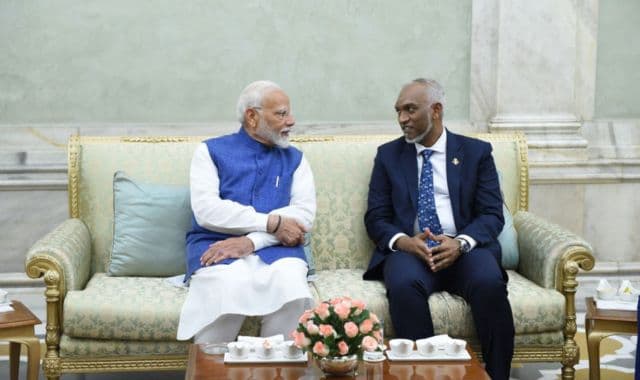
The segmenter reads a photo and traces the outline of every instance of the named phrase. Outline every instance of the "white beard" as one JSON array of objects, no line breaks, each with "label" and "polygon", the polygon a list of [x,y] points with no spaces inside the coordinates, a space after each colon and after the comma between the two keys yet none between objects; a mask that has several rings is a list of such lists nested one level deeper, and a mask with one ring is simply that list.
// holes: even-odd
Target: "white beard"
[{"label": "white beard", "polygon": [[288,137],[282,136],[280,132],[287,132],[290,130],[287,128],[281,131],[277,132],[270,128],[264,120],[260,119],[256,133],[257,135],[270,142],[276,146],[282,148],[288,148],[290,144]]}]

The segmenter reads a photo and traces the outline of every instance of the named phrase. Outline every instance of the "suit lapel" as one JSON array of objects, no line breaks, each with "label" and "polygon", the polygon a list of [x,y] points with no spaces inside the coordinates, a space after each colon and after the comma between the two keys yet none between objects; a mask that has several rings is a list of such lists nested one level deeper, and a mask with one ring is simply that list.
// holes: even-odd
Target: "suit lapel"
[{"label": "suit lapel", "polygon": [[412,207],[415,213],[417,206],[418,178],[416,152],[415,145],[410,143],[405,143],[401,154],[400,161],[401,167],[404,173],[411,201]]},{"label": "suit lapel", "polygon": [[446,130],[447,136],[446,158],[447,176],[447,182],[454,220],[457,229],[459,229],[460,209],[460,195],[461,169],[464,162],[464,153],[457,135],[453,134]]}]

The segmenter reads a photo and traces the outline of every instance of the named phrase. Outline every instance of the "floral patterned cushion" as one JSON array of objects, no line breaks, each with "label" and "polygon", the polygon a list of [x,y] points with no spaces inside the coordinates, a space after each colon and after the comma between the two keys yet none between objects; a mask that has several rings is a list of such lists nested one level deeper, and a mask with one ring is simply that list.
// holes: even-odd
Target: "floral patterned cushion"
[{"label": "floral patterned cushion", "polygon": [[[68,291],[64,306],[64,331],[67,336],[75,338],[108,340],[113,339],[132,341],[175,341],[182,305],[187,295],[187,289],[174,287],[161,278],[145,277],[112,277],[102,273],[96,273],[83,291]],[[260,330],[260,318],[251,317],[246,319],[240,332],[241,335],[258,335]],[[318,293],[311,287],[312,295]]]},{"label": "floral patterned cushion", "polygon": [[89,282],[84,290],[68,292],[64,302],[64,331],[66,335],[78,338],[113,339],[151,341],[166,341],[175,340],[181,308],[188,290],[170,285],[161,278],[145,277],[111,277],[103,273],[97,273]]},{"label": "floral patterned cushion", "polygon": [[[508,285],[509,299],[511,303],[516,329],[516,334],[544,333],[548,332],[561,333],[564,321],[564,297],[555,290],[542,288],[513,271],[508,271],[510,278]],[[314,286],[317,290],[321,300],[343,295],[363,300],[367,303],[367,307],[375,313],[385,321],[385,335],[394,336],[393,328],[388,310],[385,287],[382,282],[362,280],[363,270],[340,269],[331,271],[318,271]],[[469,308],[462,298],[445,292],[440,292],[431,296],[429,301],[436,334],[448,334],[452,336],[467,338],[475,338],[475,332]]]}]

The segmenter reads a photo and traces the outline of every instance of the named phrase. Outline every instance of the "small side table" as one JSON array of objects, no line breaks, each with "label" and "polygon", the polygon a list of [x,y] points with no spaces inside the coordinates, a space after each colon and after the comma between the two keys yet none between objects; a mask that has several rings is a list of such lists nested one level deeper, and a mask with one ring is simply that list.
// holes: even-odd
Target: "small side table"
[{"label": "small side table", "polygon": [[587,297],[586,302],[587,310],[585,318],[585,325],[589,362],[589,375],[590,380],[599,380],[600,376],[600,343],[602,339],[608,336],[618,334],[637,334],[637,311],[605,310],[597,309],[593,297]]},{"label": "small side table", "polygon": [[40,341],[35,335],[34,326],[42,322],[25,306],[21,302],[13,300],[11,304],[13,311],[0,313],[0,339],[10,341],[10,376],[11,380],[18,380],[19,367],[20,345],[25,344],[28,350],[28,369],[27,376],[28,380],[37,380],[39,371],[40,361]]}]

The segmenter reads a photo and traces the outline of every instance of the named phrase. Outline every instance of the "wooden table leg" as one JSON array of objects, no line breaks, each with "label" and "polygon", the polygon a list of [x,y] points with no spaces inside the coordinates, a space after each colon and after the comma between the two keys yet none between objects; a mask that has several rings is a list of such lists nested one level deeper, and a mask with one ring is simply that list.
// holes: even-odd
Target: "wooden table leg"
[{"label": "wooden table leg", "polygon": [[27,380],[36,380],[38,379],[40,364],[40,340],[36,337],[24,339],[28,349],[28,365]]},{"label": "wooden table leg", "polygon": [[612,335],[613,333],[606,332],[590,331],[587,336],[587,344],[589,360],[589,376],[590,380],[600,380],[600,353],[599,349],[601,340],[608,336]]},{"label": "wooden table leg", "polygon": [[[19,362],[19,348],[19,344],[24,344],[27,348],[27,357],[28,361],[27,378],[29,380],[36,380],[38,379],[40,364],[40,341],[37,337],[33,336],[34,337],[20,337],[12,338],[11,344],[16,344],[18,347],[18,353],[16,356]],[[13,364],[13,356],[12,358],[12,366]]]},{"label": "wooden table leg", "polygon": [[19,373],[20,353],[21,347],[20,343],[10,341],[10,350],[9,354],[10,360],[10,380],[18,380]]}]

